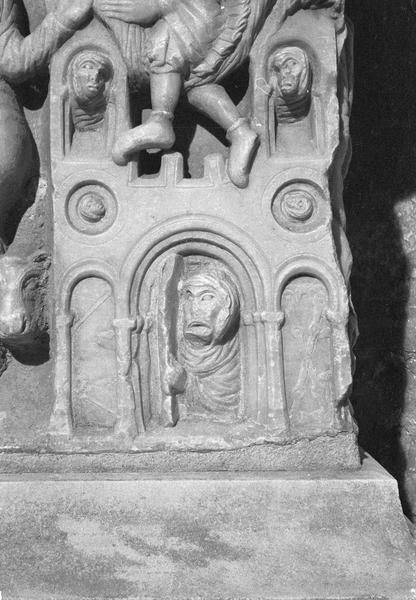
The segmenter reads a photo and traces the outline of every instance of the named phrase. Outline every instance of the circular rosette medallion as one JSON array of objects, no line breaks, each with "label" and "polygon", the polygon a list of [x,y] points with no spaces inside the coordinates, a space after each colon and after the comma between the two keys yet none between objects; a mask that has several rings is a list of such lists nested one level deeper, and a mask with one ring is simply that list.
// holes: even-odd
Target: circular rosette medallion
[{"label": "circular rosette medallion", "polygon": [[106,231],[112,226],[115,221],[117,214],[117,205],[114,196],[109,189],[101,185],[95,184],[89,184],[79,188],[69,197],[67,205],[67,217],[73,228],[79,232],[88,235],[97,235]]},{"label": "circular rosette medallion", "polygon": [[280,188],[274,197],[272,203],[272,212],[275,219],[281,226],[290,231],[298,233],[306,233],[312,231],[322,224],[325,199],[322,191],[313,185],[306,182],[292,182]]}]

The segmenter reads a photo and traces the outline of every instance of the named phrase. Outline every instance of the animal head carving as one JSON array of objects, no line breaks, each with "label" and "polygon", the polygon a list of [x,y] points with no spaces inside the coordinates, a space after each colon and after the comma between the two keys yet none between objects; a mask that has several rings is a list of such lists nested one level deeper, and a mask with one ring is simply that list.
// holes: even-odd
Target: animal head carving
[{"label": "animal head carving", "polygon": [[0,258],[0,339],[4,345],[12,347],[21,343],[25,344],[33,337],[38,336],[41,331],[46,331],[47,325],[45,310],[45,300],[50,260],[46,254],[39,252],[27,258],[6,255]]}]

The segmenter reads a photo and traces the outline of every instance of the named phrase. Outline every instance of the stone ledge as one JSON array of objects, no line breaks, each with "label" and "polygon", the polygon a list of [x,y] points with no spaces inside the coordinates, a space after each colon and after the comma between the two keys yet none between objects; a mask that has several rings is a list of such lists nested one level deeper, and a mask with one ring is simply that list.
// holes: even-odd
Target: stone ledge
[{"label": "stone ledge", "polygon": [[96,472],[141,472],[145,471],[158,472],[252,471],[257,470],[265,471],[298,470],[352,470],[360,468],[360,459],[355,433],[340,433],[333,436],[323,436],[310,440],[306,439],[295,441],[289,444],[261,443],[230,449],[193,450],[177,445],[162,442],[136,452],[81,452],[77,453],[66,451],[59,453],[8,451],[0,452],[0,473],[37,472],[41,473]]},{"label": "stone ledge", "polygon": [[0,580],[4,600],[151,600],[381,600],[416,600],[415,548],[400,506],[396,482],[372,459],[366,458],[361,471],[338,473],[280,473],[118,474],[9,474],[0,477],[0,507],[2,514],[0,525]]}]

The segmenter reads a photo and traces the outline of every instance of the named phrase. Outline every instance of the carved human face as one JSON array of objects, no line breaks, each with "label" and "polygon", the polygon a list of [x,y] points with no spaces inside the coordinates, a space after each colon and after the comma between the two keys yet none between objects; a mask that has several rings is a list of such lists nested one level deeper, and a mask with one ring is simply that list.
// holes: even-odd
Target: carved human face
[{"label": "carved human face", "polygon": [[294,58],[295,57],[288,56],[283,61],[277,60],[274,65],[277,76],[277,82],[283,96],[290,96],[295,95],[298,93],[302,76],[304,69],[304,65]]},{"label": "carved human face", "polygon": [[184,326],[184,336],[190,342],[196,345],[208,345],[220,338],[229,319],[231,302],[229,295],[218,281],[218,286],[214,286],[208,279],[205,282],[203,275],[188,279],[184,284],[182,290],[183,298]]},{"label": "carved human face", "polygon": [[103,94],[105,89],[106,83],[108,79],[108,75],[104,66],[91,58],[87,58],[79,64],[74,72],[74,86],[79,101],[90,101]]}]

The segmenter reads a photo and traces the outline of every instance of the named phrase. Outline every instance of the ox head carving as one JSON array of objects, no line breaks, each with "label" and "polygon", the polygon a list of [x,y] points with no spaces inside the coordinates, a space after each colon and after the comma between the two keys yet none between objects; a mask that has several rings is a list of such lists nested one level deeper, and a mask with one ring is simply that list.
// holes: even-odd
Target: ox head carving
[{"label": "ox head carving", "polygon": [[45,306],[48,276],[50,260],[45,253],[39,252],[26,258],[10,255],[5,255],[0,258],[0,341],[14,353],[27,352],[31,347],[35,348],[47,333],[47,323]]}]

